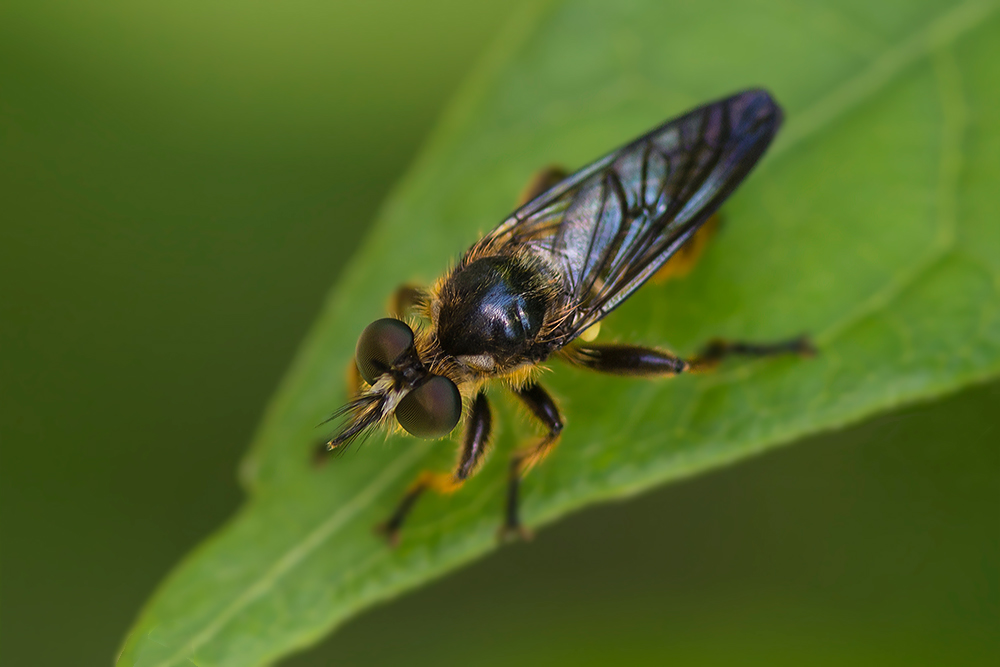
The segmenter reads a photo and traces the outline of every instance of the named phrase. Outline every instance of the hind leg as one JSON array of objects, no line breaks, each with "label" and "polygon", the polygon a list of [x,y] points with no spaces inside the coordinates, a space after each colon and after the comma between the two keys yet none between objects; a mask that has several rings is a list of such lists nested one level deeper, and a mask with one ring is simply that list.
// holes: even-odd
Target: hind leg
[{"label": "hind leg", "polygon": [[573,364],[608,374],[639,377],[665,377],[683,373],[710,370],[727,357],[734,356],[764,357],[791,354],[807,357],[815,355],[815,348],[807,337],[802,336],[772,343],[755,343],[717,339],[710,341],[698,354],[686,359],[656,348],[625,344],[585,345],[574,346],[561,355]]},{"label": "hind leg", "polygon": [[520,523],[519,508],[519,492],[522,478],[532,467],[543,460],[558,444],[563,427],[563,421],[555,402],[549,394],[538,384],[531,384],[514,392],[530,411],[546,428],[546,434],[535,444],[518,450],[512,455],[509,465],[505,517],[505,521],[498,533],[498,538],[503,541],[511,537],[530,539],[533,534]]}]

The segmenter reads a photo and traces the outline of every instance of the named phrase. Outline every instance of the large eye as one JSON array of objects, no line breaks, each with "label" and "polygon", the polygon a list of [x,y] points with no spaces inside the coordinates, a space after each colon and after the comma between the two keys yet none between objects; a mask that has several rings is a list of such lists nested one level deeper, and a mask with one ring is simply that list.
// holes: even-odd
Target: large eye
[{"label": "large eye", "polygon": [[402,321],[390,318],[382,318],[370,324],[359,337],[356,349],[356,364],[362,376],[368,384],[374,384],[378,377],[389,370],[392,363],[413,344],[414,338],[412,330]]},{"label": "large eye", "polygon": [[424,438],[432,438],[444,436],[456,426],[461,415],[461,396],[455,384],[447,378],[440,376],[432,376],[429,380],[405,396],[398,405],[395,411],[396,418],[400,425],[412,435]]}]

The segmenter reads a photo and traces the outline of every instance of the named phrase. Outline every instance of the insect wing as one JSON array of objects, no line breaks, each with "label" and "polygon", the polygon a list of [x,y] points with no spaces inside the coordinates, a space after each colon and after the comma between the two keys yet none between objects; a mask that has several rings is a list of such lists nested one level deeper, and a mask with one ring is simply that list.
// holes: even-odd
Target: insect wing
[{"label": "insect wing", "polygon": [[481,250],[498,250],[509,244],[528,248],[557,269],[569,300],[569,313],[555,333],[556,343],[563,346],[620,304],[660,268],[681,247],[735,189],[762,156],[782,121],[781,109],[764,90],[750,90],[693,110],[667,123],[577,172],[523,206],[476,246]]}]

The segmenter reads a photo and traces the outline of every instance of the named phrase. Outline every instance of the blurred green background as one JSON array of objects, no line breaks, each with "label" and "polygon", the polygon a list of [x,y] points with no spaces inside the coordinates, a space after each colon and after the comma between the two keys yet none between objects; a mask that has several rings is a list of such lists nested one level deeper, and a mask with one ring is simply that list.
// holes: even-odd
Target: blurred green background
[{"label": "blurred green background", "polygon": [[[156,6],[125,2],[5,4],[0,10],[0,482],[2,521],[0,593],[0,661],[6,665],[107,665],[139,607],[171,566],[230,515],[241,500],[234,469],[265,405],[322,300],[390,187],[412,160],[448,99],[512,10],[506,2],[325,3],[178,2]],[[627,503],[590,510],[392,604],[365,613],[291,664],[604,664],[616,662],[692,664],[995,664],[1000,654],[1000,458],[996,447],[1000,385],[995,382],[930,405],[916,406]]]}]

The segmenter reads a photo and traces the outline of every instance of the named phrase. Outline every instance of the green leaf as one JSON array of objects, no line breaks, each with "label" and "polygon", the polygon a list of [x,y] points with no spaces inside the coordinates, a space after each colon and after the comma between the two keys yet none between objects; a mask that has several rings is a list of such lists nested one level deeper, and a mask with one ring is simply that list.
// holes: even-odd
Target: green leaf
[{"label": "green leaf", "polygon": [[561,403],[568,424],[560,447],[524,484],[525,523],[536,528],[586,504],[624,496],[760,452],[812,432],[835,428],[908,401],[928,399],[1000,372],[1000,201],[994,193],[1000,170],[1000,19],[996,2],[841,2],[753,4],[726,0],[698,3],[643,1],[608,3],[596,1],[526,7],[478,69],[373,227],[366,244],[346,270],[268,411],[241,473],[250,498],[237,516],[174,571],[149,603],[128,637],[120,665],[261,665],[315,641],[350,615],[495,549],[507,452],[534,434],[498,390],[498,448],[482,473],[453,497],[426,497],[415,511],[396,551],[371,534],[421,468],[448,469],[455,445],[401,438],[373,442],[318,469],[311,464],[320,422],[345,400],[344,373],[360,329],[381,314],[387,295],[402,281],[432,281],[470,242],[505,216],[533,171],[552,162],[578,166],[697,103],[757,84],[769,88],[786,109],[788,122],[764,163],[723,209],[726,225],[691,276],[677,283],[647,286],[607,320],[601,338],[668,345],[685,354],[713,335],[768,340],[809,331],[822,349],[819,358],[728,363],[716,374],[652,382],[593,376],[556,364],[544,380]]}]

